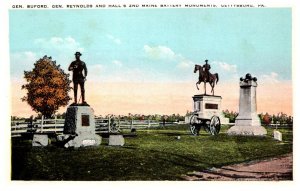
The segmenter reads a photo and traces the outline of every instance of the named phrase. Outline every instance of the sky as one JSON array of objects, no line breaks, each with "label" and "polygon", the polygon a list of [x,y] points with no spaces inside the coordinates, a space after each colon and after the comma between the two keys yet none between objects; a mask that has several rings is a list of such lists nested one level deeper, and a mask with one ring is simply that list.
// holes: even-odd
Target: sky
[{"label": "sky", "polygon": [[[9,31],[11,90],[12,100],[12,115],[29,116],[35,114],[28,105],[20,100],[26,92],[20,88],[24,83],[23,72],[32,69],[34,62],[45,55],[50,56],[67,72],[68,65],[74,60],[74,53],[79,50],[82,54],[81,59],[87,64],[88,72],[86,85],[87,101],[94,109],[97,115],[112,113],[117,114],[137,113],[146,114],[169,114],[176,113],[185,114],[187,110],[192,111],[192,95],[203,93],[203,86],[199,92],[195,86],[199,76],[193,73],[194,64],[204,64],[204,60],[208,59],[211,66],[211,73],[219,73],[220,81],[215,88],[215,94],[223,97],[222,103],[223,109],[238,111],[239,85],[239,78],[249,73],[258,78],[258,112],[265,112],[277,114],[281,111],[292,115],[292,13],[290,8],[212,9],[181,9],[118,9],[86,10],[82,9],[72,10],[9,10]],[[60,108],[62,113],[66,108]]]}]

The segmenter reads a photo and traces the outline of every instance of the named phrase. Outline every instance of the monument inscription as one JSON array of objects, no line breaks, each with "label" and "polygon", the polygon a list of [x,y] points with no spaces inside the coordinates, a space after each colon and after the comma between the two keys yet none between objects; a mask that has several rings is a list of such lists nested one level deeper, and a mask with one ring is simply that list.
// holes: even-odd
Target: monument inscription
[{"label": "monument inscription", "polygon": [[218,109],[218,104],[216,104],[206,103],[205,105],[205,109]]},{"label": "monument inscription", "polygon": [[90,116],[86,114],[83,114],[81,117],[82,122],[82,126],[90,126],[90,122],[89,118]]}]

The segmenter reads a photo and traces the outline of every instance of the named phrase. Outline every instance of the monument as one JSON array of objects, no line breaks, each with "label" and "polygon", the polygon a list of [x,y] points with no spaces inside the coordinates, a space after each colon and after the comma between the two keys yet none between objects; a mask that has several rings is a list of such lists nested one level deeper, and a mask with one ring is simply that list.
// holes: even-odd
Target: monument
[{"label": "monument", "polygon": [[250,73],[246,74],[245,78],[240,77],[240,88],[239,109],[239,113],[235,121],[235,125],[228,130],[228,134],[231,135],[241,135],[258,136],[262,136],[267,134],[267,132],[265,128],[261,126],[261,123],[259,118],[257,114],[256,90],[257,86],[257,77],[252,77]]},{"label": "monument", "polygon": [[222,97],[220,96],[208,95],[202,94],[198,94],[200,95],[195,95],[193,96],[194,108],[194,112],[197,113],[200,118],[209,119],[214,115],[219,117],[222,124],[229,124],[229,119],[224,117],[222,111]]},{"label": "monument", "polygon": [[[75,52],[76,60],[71,63],[69,67],[69,71],[73,71],[74,96],[74,103],[67,108],[66,117],[64,125],[63,135],[59,136],[58,139],[63,142],[65,147],[78,147],[93,146],[97,146],[101,144],[101,137],[95,133],[95,123],[94,110],[90,106],[85,100],[85,95],[84,84],[86,79],[87,73],[87,68],[84,62],[80,60],[81,52]],[[79,83],[81,90],[81,103],[77,103],[77,89]],[[84,70],[84,75],[82,73]]]},{"label": "monument", "polygon": [[[214,88],[218,81],[219,80],[218,73],[212,74],[209,71],[211,67],[208,63],[208,60],[205,60],[205,64],[203,66],[199,65],[195,65],[194,72],[195,73],[199,70],[199,77],[196,86],[199,91],[198,84],[204,83],[204,94],[195,95],[193,96],[194,110],[193,114],[189,118],[191,134],[195,135],[199,135],[200,128],[203,127],[207,131],[209,131],[213,136],[219,133],[221,127],[221,123],[225,124],[229,124],[229,119],[224,117],[222,113],[221,106],[222,96],[214,96]],[[209,83],[211,87],[211,91],[212,95],[206,94],[206,83]]]},{"label": "monument", "polygon": [[196,82],[196,86],[199,91],[198,84],[200,85],[202,81],[204,84],[204,95],[206,95],[206,83],[209,83],[211,87],[211,92],[213,96],[214,94],[214,87],[217,83],[219,80],[218,73],[213,74],[209,71],[211,67],[210,66],[208,63],[208,60],[205,60],[206,63],[203,66],[199,65],[196,64],[194,68],[194,72],[195,74],[198,70],[199,72],[198,82]]}]

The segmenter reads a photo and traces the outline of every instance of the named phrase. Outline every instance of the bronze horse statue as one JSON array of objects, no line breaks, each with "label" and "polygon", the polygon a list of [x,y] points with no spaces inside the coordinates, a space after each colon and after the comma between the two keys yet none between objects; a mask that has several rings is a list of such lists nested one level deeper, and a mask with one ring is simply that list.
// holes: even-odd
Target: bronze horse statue
[{"label": "bronze horse statue", "polygon": [[218,73],[212,74],[209,72],[209,74],[207,77],[207,72],[205,71],[204,70],[202,66],[196,64],[194,68],[194,72],[195,74],[198,70],[199,72],[199,80],[196,84],[197,89],[199,90],[198,85],[199,84],[200,86],[201,82],[204,82],[204,87],[205,93],[204,93],[206,96],[206,83],[209,83],[212,89],[211,88],[211,92],[214,96],[214,88],[217,83],[219,80]]}]

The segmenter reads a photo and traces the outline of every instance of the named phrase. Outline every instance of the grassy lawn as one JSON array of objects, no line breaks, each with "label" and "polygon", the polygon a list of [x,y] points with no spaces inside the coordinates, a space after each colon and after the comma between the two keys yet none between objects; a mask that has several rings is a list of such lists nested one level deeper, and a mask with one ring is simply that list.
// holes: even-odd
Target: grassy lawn
[{"label": "grassy lawn", "polygon": [[[283,134],[283,142],[278,142],[272,139],[272,130],[268,128],[268,136],[264,137],[249,137],[227,136],[228,127],[222,126],[219,136],[211,136],[207,133],[201,130],[199,136],[192,136],[188,130],[188,126],[184,125],[172,126],[174,127],[159,128],[148,130],[139,130],[136,132],[137,136],[125,138],[125,145],[122,147],[114,147],[108,146],[108,139],[103,137],[101,146],[96,148],[91,148],[67,149],[58,147],[53,144],[44,148],[31,147],[31,141],[20,138],[12,138],[12,180],[181,180],[180,176],[190,171],[201,170],[236,163],[281,155],[292,152],[292,144],[293,136],[292,129],[279,129]],[[178,141],[177,136],[181,136]]]}]

